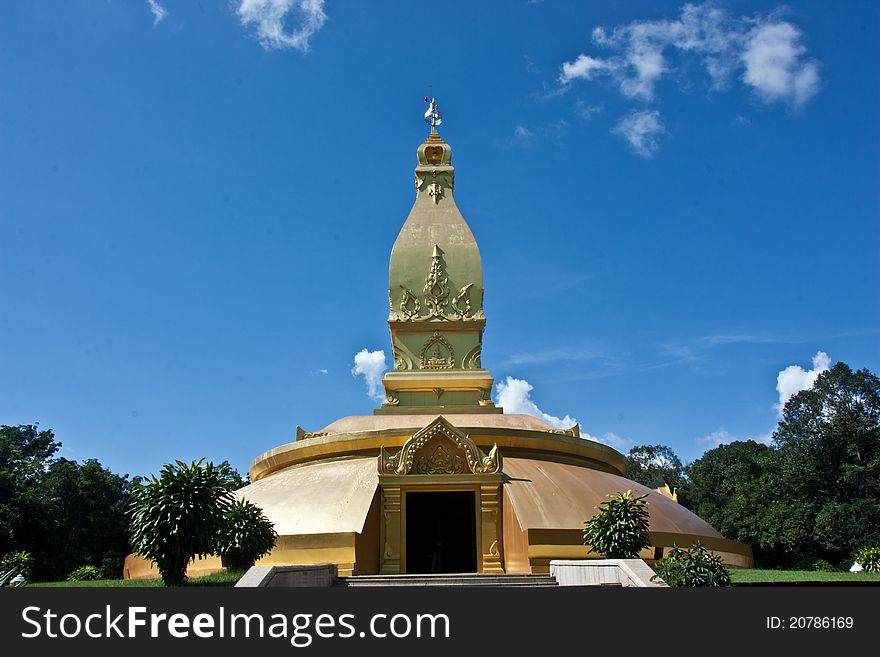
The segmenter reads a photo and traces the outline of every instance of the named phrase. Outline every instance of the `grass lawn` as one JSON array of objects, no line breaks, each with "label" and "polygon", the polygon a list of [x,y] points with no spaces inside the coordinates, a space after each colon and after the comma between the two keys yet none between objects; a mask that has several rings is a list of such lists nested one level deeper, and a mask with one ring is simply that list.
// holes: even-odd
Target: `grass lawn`
[{"label": "grass lawn", "polygon": [[[37,582],[26,584],[30,587],[125,587],[161,587],[163,582],[159,579],[139,580],[106,579],[102,580],[72,582],[67,581],[47,582]],[[238,572],[228,572],[224,571],[188,580],[185,586],[203,587],[207,586],[228,587],[234,586],[244,573]]]},{"label": "grass lawn", "polygon": [[766,570],[758,569],[731,569],[731,576],[733,583],[759,583],[764,582],[768,583],[787,582],[824,582],[835,581],[848,582],[867,581],[876,582],[880,581],[880,573],[860,573],[838,572],[808,571]]}]

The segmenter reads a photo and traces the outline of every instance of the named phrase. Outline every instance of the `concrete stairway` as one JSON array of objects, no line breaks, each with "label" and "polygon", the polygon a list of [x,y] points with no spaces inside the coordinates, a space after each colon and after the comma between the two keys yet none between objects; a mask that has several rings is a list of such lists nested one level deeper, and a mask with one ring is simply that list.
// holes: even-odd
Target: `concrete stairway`
[{"label": "concrete stairway", "polygon": [[401,575],[366,575],[352,576],[338,579],[334,586],[341,587],[422,587],[430,586],[451,587],[529,587],[533,588],[558,586],[557,581],[549,575],[513,574],[403,574]]}]

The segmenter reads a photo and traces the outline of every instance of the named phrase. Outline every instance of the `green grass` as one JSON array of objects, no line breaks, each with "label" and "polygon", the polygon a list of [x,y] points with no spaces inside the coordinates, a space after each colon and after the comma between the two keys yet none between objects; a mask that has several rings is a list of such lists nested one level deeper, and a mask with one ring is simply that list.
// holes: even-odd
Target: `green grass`
[{"label": "green grass", "polygon": [[[98,588],[121,587],[161,587],[163,582],[159,579],[139,580],[105,579],[101,580],[74,582],[65,581],[47,582],[35,582],[27,584],[28,587],[69,587]],[[230,587],[235,585],[244,573],[223,571],[206,576],[188,580],[185,586],[204,587],[208,586],[219,587]]]},{"label": "green grass", "polygon": [[852,581],[880,581],[880,573],[860,573],[838,572],[810,571],[747,569],[731,569],[731,576],[733,583],[750,583],[803,582]]}]

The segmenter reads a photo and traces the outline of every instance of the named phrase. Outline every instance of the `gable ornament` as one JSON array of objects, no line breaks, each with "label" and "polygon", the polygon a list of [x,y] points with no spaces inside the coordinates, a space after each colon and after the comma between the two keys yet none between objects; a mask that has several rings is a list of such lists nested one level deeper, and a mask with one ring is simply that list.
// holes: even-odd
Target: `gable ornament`
[{"label": "gable ornament", "polygon": [[502,458],[496,443],[487,455],[466,434],[455,427],[442,416],[438,416],[427,425],[412,435],[395,455],[381,447],[378,464],[379,474],[394,475],[425,474],[499,474],[502,469]]}]

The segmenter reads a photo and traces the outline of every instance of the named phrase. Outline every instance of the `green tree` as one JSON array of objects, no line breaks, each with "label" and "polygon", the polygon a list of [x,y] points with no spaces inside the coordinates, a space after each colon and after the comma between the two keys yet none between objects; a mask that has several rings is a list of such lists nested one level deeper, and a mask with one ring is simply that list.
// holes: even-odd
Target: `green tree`
[{"label": "green tree", "polygon": [[862,545],[876,543],[880,537],[880,379],[866,369],[853,372],[847,364],[839,362],[831,369],[819,375],[812,388],[799,392],[785,404],[782,418],[773,436],[781,458],[781,485],[795,501],[810,508],[817,518],[814,537],[819,547],[840,558]]},{"label": "green tree", "polygon": [[229,507],[226,513],[225,520],[218,539],[218,553],[222,556],[224,564],[229,570],[247,570],[259,559],[270,552],[276,543],[277,537],[273,524],[266,518],[261,509],[252,503],[245,500],[235,500]]},{"label": "green tree", "polygon": [[221,470],[210,462],[205,466],[201,460],[187,464],[180,461],[164,466],[158,477],[152,477],[133,494],[130,508],[132,546],[143,556],[155,561],[165,585],[180,585],[186,580],[186,569],[190,561],[198,556],[206,556],[216,551],[218,537],[224,523],[224,517],[231,504],[231,494],[225,485]]},{"label": "green tree", "polygon": [[641,550],[650,546],[649,527],[649,514],[645,500],[647,493],[637,497],[629,490],[624,493],[609,496],[609,500],[601,503],[597,513],[585,523],[585,528],[583,532],[584,544],[590,546],[590,552],[596,552],[610,558],[635,558]]},{"label": "green tree", "polygon": [[0,426],[0,555],[15,549],[22,549],[28,539],[26,528],[31,519],[40,518],[43,512],[41,481],[50,460],[62,445],[54,439],[54,433],[50,430],[39,431],[38,425]]},{"label": "green tree", "polygon": [[757,563],[766,566],[790,565],[811,553],[814,513],[810,507],[793,499],[781,484],[780,457],[776,450],[754,441],[738,441],[709,450],[686,468],[688,482],[681,502],[727,537],[749,544],[753,549]]},{"label": "green tree", "polygon": [[225,460],[217,466],[222,481],[225,487],[231,491],[235,491],[246,486],[250,483],[248,475],[243,476],[230,464],[228,460]]},{"label": "green tree", "polygon": [[53,457],[61,446],[51,430],[39,431],[37,425],[0,426],[0,550],[26,550],[33,555],[33,579],[63,579],[73,567],[86,564],[105,568],[109,576],[118,577],[121,572],[123,560],[128,551],[128,528],[124,510],[133,482],[102,467],[98,461],[90,460],[80,464],[72,460]]},{"label": "green tree", "polygon": [[77,566],[88,565],[103,569],[107,577],[121,577],[124,558],[129,551],[129,529],[125,511],[132,491],[132,482],[125,476],[116,475],[93,459],[79,463],[61,457],[50,464],[42,479],[42,487],[46,517],[39,527],[42,537],[31,546],[38,564],[35,574],[42,579],[63,579]]},{"label": "green tree", "polygon": [[641,445],[632,448],[626,458],[628,470],[627,477],[632,480],[654,489],[661,487],[666,483],[671,488],[682,488],[684,470],[682,462],[670,447],[663,445]]}]

